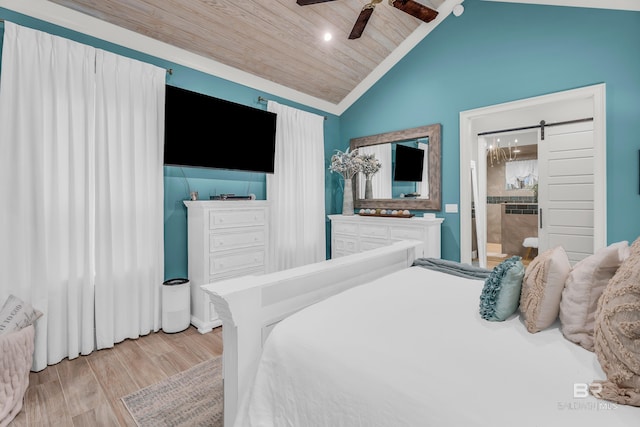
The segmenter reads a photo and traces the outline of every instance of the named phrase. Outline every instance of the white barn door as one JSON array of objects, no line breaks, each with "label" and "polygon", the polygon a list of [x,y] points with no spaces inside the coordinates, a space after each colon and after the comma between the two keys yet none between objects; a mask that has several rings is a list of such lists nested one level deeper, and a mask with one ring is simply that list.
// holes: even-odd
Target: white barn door
[{"label": "white barn door", "polygon": [[572,265],[594,253],[594,210],[600,208],[595,205],[595,184],[594,177],[595,153],[593,127],[593,121],[572,124],[544,127],[544,138],[539,141],[538,149],[539,163],[539,205],[538,232],[540,252],[559,245],[564,247]]}]

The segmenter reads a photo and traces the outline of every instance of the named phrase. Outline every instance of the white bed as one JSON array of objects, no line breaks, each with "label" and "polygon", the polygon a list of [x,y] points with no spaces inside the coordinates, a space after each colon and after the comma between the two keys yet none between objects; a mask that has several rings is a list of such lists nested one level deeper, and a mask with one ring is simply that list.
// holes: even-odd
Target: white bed
[{"label": "white bed", "polygon": [[[594,354],[566,340],[556,326],[535,334],[528,333],[517,313],[504,322],[489,322],[480,317],[478,310],[483,281],[466,279],[418,267],[411,267],[414,242],[402,242],[397,245],[272,275],[252,279],[239,291],[240,281],[202,287],[211,295],[223,319],[225,378],[225,425],[248,426],[552,426],[636,426],[640,424],[640,409],[599,400],[585,393],[585,385],[605,377]],[[321,296],[323,282],[331,291]],[[316,301],[320,301],[301,311],[297,310]],[[342,278],[333,280],[327,274]]]}]

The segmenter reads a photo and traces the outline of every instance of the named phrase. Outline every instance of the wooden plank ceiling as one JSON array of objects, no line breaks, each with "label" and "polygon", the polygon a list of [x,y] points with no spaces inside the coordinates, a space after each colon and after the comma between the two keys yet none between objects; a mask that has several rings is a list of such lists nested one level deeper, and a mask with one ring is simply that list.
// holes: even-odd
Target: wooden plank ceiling
[{"label": "wooden plank ceiling", "polygon": [[[348,36],[366,0],[341,0],[302,6],[298,5],[295,0],[51,0],[52,2],[216,61],[325,101],[338,104],[410,35],[423,22],[384,2],[377,4],[361,38],[349,41]],[[419,1],[435,9],[443,5],[444,0]],[[322,38],[326,32],[332,33],[333,39],[326,43]]]}]

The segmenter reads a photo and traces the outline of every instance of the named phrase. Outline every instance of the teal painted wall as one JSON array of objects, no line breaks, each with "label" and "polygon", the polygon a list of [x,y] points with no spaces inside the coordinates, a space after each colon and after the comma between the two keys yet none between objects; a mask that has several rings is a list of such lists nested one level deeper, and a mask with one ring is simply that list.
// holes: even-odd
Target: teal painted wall
[{"label": "teal painted wall", "polygon": [[[259,200],[266,199],[266,174],[245,172],[191,168],[164,167],[164,188],[165,278],[187,277],[187,217],[186,208],[182,202],[189,198],[189,190],[199,192],[200,198],[207,198],[212,194],[228,193],[243,194],[254,193]],[[326,116],[325,125],[325,158],[329,158],[339,144],[339,130],[340,122],[337,116],[292,102],[282,98],[219,78],[164,60],[32,18],[0,7],[0,18],[25,26],[63,37],[172,70],[173,74],[167,76],[167,84],[184,88],[241,104],[263,109],[267,107],[258,101],[259,96],[299,109]],[[339,213],[342,201],[335,196],[336,176],[328,171],[329,164],[326,160],[325,199],[326,214]],[[233,144],[242,143],[241,135],[233,140],[229,140],[221,136],[220,144]],[[0,38],[3,34],[4,27],[0,25]]]},{"label": "teal painted wall", "polygon": [[[442,190],[443,204],[459,204],[459,113],[466,110],[602,83],[606,83],[607,103],[607,236],[609,243],[624,240],[633,240],[640,235],[640,198],[638,186],[638,153],[640,143],[640,12],[634,12],[465,0],[465,13],[460,17],[450,16],[442,23],[341,116],[341,145],[346,148],[350,138],[441,122],[443,143],[442,158]],[[445,259],[459,260],[460,230],[459,215],[440,212],[436,215],[445,218],[442,231],[442,254]]]}]

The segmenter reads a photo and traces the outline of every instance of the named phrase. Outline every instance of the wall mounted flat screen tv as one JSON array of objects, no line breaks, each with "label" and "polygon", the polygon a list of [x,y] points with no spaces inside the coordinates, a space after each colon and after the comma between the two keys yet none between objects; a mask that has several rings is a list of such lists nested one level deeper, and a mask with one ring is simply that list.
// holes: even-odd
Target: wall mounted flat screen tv
[{"label": "wall mounted flat screen tv", "polygon": [[424,164],[424,150],[403,145],[397,143],[395,157],[394,181],[409,181],[418,182],[422,181],[422,177]]},{"label": "wall mounted flat screen tv", "polygon": [[164,160],[164,165],[199,167],[270,173],[274,173],[275,138],[276,132],[276,114],[271,112],[235,103],[173,86],[166,85]]}]

